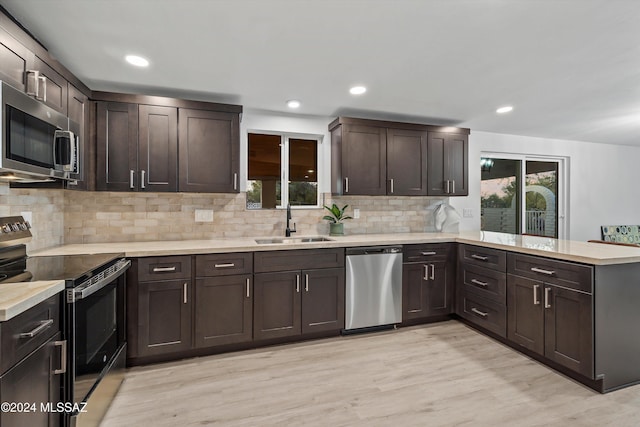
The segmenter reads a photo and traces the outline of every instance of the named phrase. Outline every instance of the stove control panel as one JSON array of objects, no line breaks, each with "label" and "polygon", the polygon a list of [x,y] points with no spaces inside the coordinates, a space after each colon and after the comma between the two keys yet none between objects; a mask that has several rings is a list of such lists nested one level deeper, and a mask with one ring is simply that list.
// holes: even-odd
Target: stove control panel
[{"label": "stove control panel", "polygon": [[31,239],[32,235],[30,230],[31,226],[27,220],[26,222],[22,216],[13,216],[9,217],[0,217],[0,246],[8,246],[23,243]]}]

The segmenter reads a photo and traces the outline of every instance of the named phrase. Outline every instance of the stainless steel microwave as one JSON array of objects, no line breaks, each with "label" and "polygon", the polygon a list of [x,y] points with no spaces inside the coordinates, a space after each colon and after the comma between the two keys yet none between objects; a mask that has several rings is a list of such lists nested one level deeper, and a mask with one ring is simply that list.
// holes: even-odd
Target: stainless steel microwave
[{"label": "stainless steel microwave", "polygon": [[2,113],[0,125],[1,151],[0,162],[0,181],[50,181],[55,179],[72,180],[81,180],[81,142],[79,137],[80,126],[64,115],[9,85],[0,81],[0,94]]}]

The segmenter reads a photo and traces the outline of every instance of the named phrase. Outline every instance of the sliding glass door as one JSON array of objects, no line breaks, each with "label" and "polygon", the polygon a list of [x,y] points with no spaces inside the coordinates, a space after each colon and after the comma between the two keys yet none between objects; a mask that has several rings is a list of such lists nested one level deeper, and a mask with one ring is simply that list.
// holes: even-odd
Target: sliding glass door
[{"label": "sliding glass door", "polygon": [[505,158],[505,156],[486,154],[481,159],[481,230],[552,237],[564,237],[563,221],[564,217],[562,200],[563,194],[562,187],[563,159],[548,159],[521,157]]}]

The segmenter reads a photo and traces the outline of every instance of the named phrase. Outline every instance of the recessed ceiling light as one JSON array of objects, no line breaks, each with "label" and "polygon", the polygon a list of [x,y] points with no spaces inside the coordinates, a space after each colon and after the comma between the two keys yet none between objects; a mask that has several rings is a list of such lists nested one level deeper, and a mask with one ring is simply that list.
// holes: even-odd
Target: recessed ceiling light
[{"label": "recessed ceiling light", "polygon": [[512,106],[505,106],[498,108],[496,111],[496,113],[502,114],[510,112],[514,109],[513,108]]},{"label": "recessed ceiling light", "polygon": [[295,109],[300,107],[301,103],[297,100],[291,100],[287,101],[287,106],[290,108]]},{"label": "recessed ceiling light", "polygon": [[349,92],[354,95],[360,95],[365,93],[367,89],[363,86],[354,86],[350,88]]},{"label": "recessed ceiling light", "polygon": [[142,57],[135,55],[127,55],[125,58],[126,61],[131,64],[138,67],[146,67],[149,65],[149,61],[146,59]]}]

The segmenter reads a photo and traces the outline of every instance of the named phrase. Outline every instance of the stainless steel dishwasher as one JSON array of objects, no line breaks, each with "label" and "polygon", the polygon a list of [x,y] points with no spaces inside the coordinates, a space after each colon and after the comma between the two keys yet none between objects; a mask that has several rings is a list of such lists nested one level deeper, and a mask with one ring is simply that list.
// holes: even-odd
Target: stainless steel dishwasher
[{"label": "stainless steel dishwasher", "polygon": [[345,331],[352,332],[358,329],[393,325],[402,322],[402,246],[378,246],[368,247],[350,248],[346,250],[346,294]]}]

